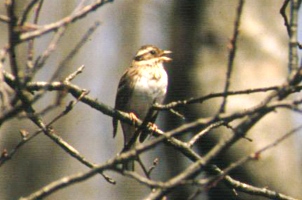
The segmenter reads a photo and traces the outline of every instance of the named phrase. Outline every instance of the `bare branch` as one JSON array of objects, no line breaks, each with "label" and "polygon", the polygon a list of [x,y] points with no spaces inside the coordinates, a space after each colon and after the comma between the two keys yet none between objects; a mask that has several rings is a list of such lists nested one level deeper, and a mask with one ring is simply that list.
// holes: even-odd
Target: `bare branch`
[{"label": "bare branch", "polygon": [[101,23],[97,21],[91,26],[81,39],[70,52],[59,64],[57,68],[54,72],[50,80],[51,81],[55,80],[58,76],[62,68],[67,66],[67,65],[71,60],[79,51],[88,40],[88,39],[95,31],[99,26],[100,24]]},{"label": "bare branch", "polygon": [[54,35],[51,42],[49,44],[47,48],[36,60],[30,73],[29,75],[28,73],[28,81],[29,81],[34,78],[35,73],[39,71],[44,65],[47,60],[51,54],[56,48],[58,43],[63,36],[65,32],[66,28],[67,27],[62,27],[58,29],[58,30]]},{"label": "bare branch", "polygon": [[218,112],[221,113],[225,112],[225,108],[227,101],[227,91],[229,90],[230,84],[231,75],[233,68],[235,57],[237,50],[237,40],[239,33],[240,20],[242,15],[244,0],[239,0],[236,16],[235,22],[232,39],[230,40],[229,49],[230,49],[228,62],[227,69],[226,79],[225,83],[224,92],[223,101]]},{"label": "bare branch", "polygon": [[284,20],[284,24],[287,30],[287,32],[289,36],[291,35],[290,31],[290,27],[286,13],[286,9],[290,0],[284,0],[284,2],[280,10],[280,13]]},{"label": "bare branch", "polygon": [[[25,7],[23,14],[21,17],[19,22],[17,23],[21,26],[24,25],[24,24],[26,21],[28,17],[29,12],[32,10],[35,5],[39,2],[40,6],[43,2],[43,0],[31,0]],[[37,16],[35,22],[38,18],[38,15],[35,16]]]},{"label": "bare branch", "polygon": [[94,11],[100,7],[108,3],[112,2],[112,0],[96,0],[95,3],[93,3],[84,7],[76,13],[71,14],[73,15],[68,16],[57,22],[51,23],[53,24],[46,25],[41,28],[37,30],[26,33],[21,34],[19,43],[20,42],[23,42],[36,37],[39,37],[45,34],[56,30],[63,26],[69,25],[69,24],[74,22],[82,18],[88,14]]},{"label": "bare branch", "polygon": [[224,124],[224,121],[218,121],[218,122],[211,124],[207,127],[205,128],[201,131],[195,135],[194,136],[191,140],[187,143],[188,147],[192,148],[193,145],[203,136],[213,129],[218,127]]},{"label": "bare branch", "polygon": [[298,61],[297,42],[298,44],[297,37],[297,32],[298,16],[299,0],[291,0],[290,3],[291,3],[290,16],[290,30],[289,49],[289,61],[288,66],[289,72],[289,76],[293,76],[295,73],[299,76],[295,78],[299,80],[295,80],[299,82],[301,81],[301,75],[299,75],[297,74],[298,72],[299,67],[298,65]]},{"label": "bare branch", "polygon": [[[256,93],[273,91],[277,91],[282,89],[284,87],[275,86],[273,86],[271,87],[251,89],[236,91],[229,91],[226,93],[214,93],[206,95],[202,97],[197,98],[193,98],[186,100],[175,101],[167,104],[165,105],[161,105],[157,104],[153,106],[155,108],[153,109],[162,110],[168,110],[172,108],[182,107],[182,106],[199,103],[203,103],[205,101],[215,98],[223,97],[223,95],[233,96],[236,95],[244,95]],[[293,86],[291,91],[296,90],[298,93],[302,88],[302,87],[298,86],[296,86],[294,90]]]}]

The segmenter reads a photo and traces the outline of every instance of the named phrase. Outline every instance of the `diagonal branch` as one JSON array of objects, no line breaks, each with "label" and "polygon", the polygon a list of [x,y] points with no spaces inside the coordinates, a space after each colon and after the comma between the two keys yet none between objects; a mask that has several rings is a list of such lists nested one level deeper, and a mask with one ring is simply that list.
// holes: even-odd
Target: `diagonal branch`
[{"label": "diagonal branch", "polygon": [[227,95],[226,93],[228,92],[230,85],[231,74],[233,70],[233,67],[236,54],[237,50],[237,40],[239,33],[240,20],[242,15],[243,7],[245,1],[243,0],[239,0],[236,16],[232,39],[230,40],[229,49],[230,49],[228,61],[226,78],[224,90],[225,95],[223,97],[223,101],[221,104],[219,111],[219,113],[221,113],[225,112],[225,108],[227,101]]},{"label": "diagonal branch", "polygon": [[82,9],[77,12],[70,15],[57,22],[51,23],[53,24],[46,25],[41,28],[40,28],[37,30],[21,34],[20,37],[20,41],[18,42],[23,42],[31,39],[37,37],[39,37],[50,32],[56,31],[58,29],[63,26],[66,26],[84,17],[88,14],[94,11],[100,7],[104,5],[113,1],[114,0],[96,0],[95,2],[82,8]]}]

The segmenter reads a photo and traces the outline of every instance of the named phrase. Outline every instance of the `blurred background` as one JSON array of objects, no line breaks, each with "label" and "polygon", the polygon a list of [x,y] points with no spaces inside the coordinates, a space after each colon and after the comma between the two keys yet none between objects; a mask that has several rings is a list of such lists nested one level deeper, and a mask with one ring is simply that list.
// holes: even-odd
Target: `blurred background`
[{"label": "blurred background", "polygon": [[[228,56],[228,44],[233,32],[234,22],[238,1],[234,0],[191,1],[181,0],[123,0],[107,4],[81,20],[69,26],[58,46],[34,81],[44,81],[49,79],[59,64],[75,47],[89,28],[99,21],[100,25],[73,59],[61,69],[61,74],[57,80],[61,80],[80,66],[85,65],[84,73],[77,76],[72,82],[80,87],[90,91],[89,95],[110,106],[114,106],[117,84],[125,69],[130,66],[132,58],[140,46],[150,44],[173,51],[173,61],[166,66],[169,76],[169,87],[166,102],[200,96],[215,92],[223,92]],[[279,13],[284,0],[247,0],[243,10],[237,54],[231,82],[231,90],[238,90],[279,85],[287,79],[288,38],[283,19]],[[0,168],[0,197],[5,200],[15,199],[28,195],[49,183],[65,176],[89,169],[67,154],[63,150],[42,134],[26,145],[9,161]],[[301,134],[296,134],[274,148],[263,154],[259,161],[249,162],[231,173],[232,178],[260,187],[265,187],[298,198],[302,198]],[[116,139],[112,138],[111,118],[79,102],[71,112],[54,125],[56,132],[91,162],[101,164],[118,153],[122,147],[123,140],[120,128]],[[46,198],[50,200],[57,199],[141,199],[151,191],[134,181],[111,172],[107,174],[117,181],[116,185],[109,184],[100,176],[96,176],[86,181],[61,190]],[[247,135],[254,141],[242,140],[214,161],[217,165],[223,168],[240,158],[266,145],[299,123],[299,117],[288,111],[279,111],[265,117]],[[151,165],[154,158],[158,157],[160,162],[151,176],[157,180],[166,180],[180,171],[191,162],[171,148],[163,145],[142,156],[147,166]],[[167,112],[161,112],[157,125],[164,130],[169,130],[200,117],[212,116],[218,110],[222,99],[217,99],[198,105],[190,106],[180,110],[185,116],[185,121]],[[15,119],[1,125],[0,134],[0,151],[13,148],[21,139],[19,130],[24,129],[32,133],[38,129],[26,119]],[[51,23],[69,15],[81,1],[63,0],[44,1],[39,22],[40,25]],[[235,196],[232,190],[220,183],[215,187],[195,199],[255,199],[255,197],[241,193]],[[227,112],[251,107],[258,104],[266,94],[256,94],[229,98]],[[228,133],[218,129],[200,141],[196,147],[197,151],[203,154]],[[52,37],[48,34],[35,41],[37,54],[44,51]],[[50,92],[35,105],[38,111],[55,100],[56,92]],[[192,191],[187,188],[181,188],[170,195],[168,199],[187,199]],[[64,109],[66,105],[71,99],[70,95],[61,106],[43,117],[45,121],[49,121]],[[7,42],[7,26],[0,22],[0,43],[1,49]],[[25,66],[26,46],[20,46],[18,54],[19,65]],[[16,1],[19,14],[29,1]],[[6,15],[4,0],[0,5],[0,14]],[[181,139],[187,140],[191,135],[187,135]]]}]

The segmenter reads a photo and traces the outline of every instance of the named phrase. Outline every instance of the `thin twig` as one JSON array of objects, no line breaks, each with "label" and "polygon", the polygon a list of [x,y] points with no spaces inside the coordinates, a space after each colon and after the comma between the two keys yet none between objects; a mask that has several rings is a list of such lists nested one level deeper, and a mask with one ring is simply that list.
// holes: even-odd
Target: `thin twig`
[{"label": "thin twig", "polygon": [[230,85],[230,81],[232,72],[237,49],[237,40],[239,33],[240,21],[242,14],[244,2],[244,0],[239,0],[236,16],[235,22],[232,39],[230,40],[229,49],[230,49],[228,61],[226,78],[224,90],[223,102],[221,104],[219,111],[219,113],[221,113],[225,112],[225,108],[227,101],[227,97],[228,97],[227,93],[229,89]]},{"label": "thin twig", "polygon": [[20,148],[34,138],[42,132],[40,129],[39,131],[37,131],[28,137],[23,137],[21,141],[11,150],[9,151],[11,152],[7,152],[7,154],[1,156],[0,159],[0,167],[6,162],[11,159],[12,159],[13,156],[17,153]]},{"label": "thin twig", "polygon": [[85,67],[83,64],[82,66],[81,66],[74,72],[67,76],[64,80],[64,82],[68,83],[73,80],[76,76],[83,72],[83,71]]},{"label": "thin twig", "polygon": [[[203,103],[204,101],[215,98],[224,97],[222,96],[226,94],[224,92],[220,93],[214,93],[203,96],[204,97],[193,98],[186,100],[175,101],[164,105],[159,105],[159,104],[152,106],[155,108],[153,109],[162,110],[170,110],[171,108],[175,108],[187,105],[199,103]],[[262,92],[274,91],[278,91],[281,90],[282,87],[276,86],[271,86],[273,87],[260,88],[243,90],[235,91],[229,91],[226,93],[229,96],[240,95],[244,95]],[[292,90],[296,90],[298,93],[302,88],[302,87],[296,86],[296,87],[290,89]]]},{"label": "thin twig", "polygon": [[14,30],[17,23],[17,18],[14,11],[15,9],[15,2],[12,0],[6,0],[5,3],[7,10],[8,17],[10,18],[8,25],[9,46],[8,51],[10,59],[10,62],[11,70],[16,79],[17,88],[18,87],[20,87],[20,83],[21,81],[19,75],[19,71],[17,62],[15,46],[16,46],[19,40],[19,34]]},{"label": "thin twig", "polygon": [[26,41],[33,38],[42,36],[43,35],[50,32],[55,31],[61,27],[64,26],[68,25],[71,23],[75,22],[83,17],[99,8],[108,3],[112,2],[114,0],[97,0],[97,1],[91,4],[84,7],[79,11],[78,12],[64,18],[57,22],[51,23],[53,24],[46,25],[41,28],[37,30],[26,33],[23,33],[20,37],[20,42]]},{"label": "thin twig", "polygon": [[287,32],[290,37],[291,34],[290,27],[286,13],[286,9],[290,0],[284,0],[283,4],[280,10],[280,13],[284,20],[284,24],[286,28]]},{"label": "thin twig", "polygon": [[42,68],[47,60],[51,54],[56,48],[58,43],[63,36],[66,30],[66,27],[62,27],[58,29],[58,30],[54,35],[51,42],[49,44],[47,48],[36,60],[33,66],[32,72],[31,73],[29,77],[30,79],[28,80],[32,80],[33,76]]},{"label": "thin twig", "polygon": [[64,116],[68,114],[73,108],[81,99],[82,98],[89,93],[87,92],[89,91],[83,91],[82,95],[75,101],[77,102],[72,101],[66,106],[65,110],[51,121],[50,121],[49,125],[53,124],[54,123]]},{"label": "thin twig", "polygon": [[41,0],[31,0],[25,7],[21,17],[18,23],[19,26],[23,26],[24,24],[27,20],[29,13],[38,2],[39,1]]},{"label": "thin twig", "polygon": [[224,172],[218,175],[220,176],[213,177],[209,182],[213,182],[208,184],[217,185],[217,181],[219,181],[233,170],[237,168],[247,162],[251,160],[256,160],[260,159],[262,153],[276,146],[282,142],[289,137],[296,133],[302,129],[302,125],[301,125],[296,128],[283,135],[271,143],[260,149],[255,152],[254,152],[247,156],[242,158],[235,162],[231,164],[226,168],[222,171]]},{"label": "thin twig", "polygon": [[193,145],[203,136],[213,129],[218,127],[226,123],[223,121],[218,121],[218,122],[211,124],[198,133],[194,135],[194,137],[188,142],[187,143],[188,147],[191,148],[192,148]]},{"label": "thin twig", "polygon": [[[227,175],[227,176],[224,177],[223,181],[227,187],[228,187],[233,190],[235,190],[235,189],[241,192],[243,192],[247,194],[260,196],[273,199],[280,200],[298,200],[294,198],[277,192],[272,190],[270,190],[267,188],[261,188],[250,185],[236,180]],[[219,174],[224,172],[221,170],[216,166],[212,165],[210,170],[211,172]]]},{"label": "thin twig", "polygon": [[[56,99],[54,103],[49,105],[41,111],[38,113],[35,114],[38,115],[42,116],[61,105],[62,98],[64,98],[67,94],[64,88],[60,88],[62,89],[58,91],[58,94]],[[82,65],[74,72],[69,75],[65,78],[64,83],[67,84],[83,71],[84,67],[84,65]],[[47,92],[47,88],[43,89],[45,90],[38,91],[40,92],[34,96],[36,97],[33,99],[32,99],[31,103],[35,103],[37,101]],[[83,88],[83,93],[89,94],[88,93],[88,91],[84,89]],[[82,96],[78,97],[81,98],[81,97]],[[20,118],[22,118],[21,116]]]},{"label": "thin twig", "polygon": [[54,81],[58,76],[61,71],[61,69],[67,66],[67,65],[71,60],[79,51],[88,40],[98,27],[99,27],[100,23],[99,21],[96,21],[88,30],[83,36],[80,41],[76,44],[65,58],[59,64],[57,68],[53,74],[49,81]]},{"label": "thin twig", "polygon": [[[27,62],[25,72],[25,82],[26,82],[32,79],[31,74],[32,76],[32,71],[34,64],[33,66],[34,52],[34,43],[35,39],[34,38],[30,40],[29,39],[28,45]],[[35,10],[36,10],[33,22],[34,24],[38,24],[38,22],[42,5],[44,1],[42,0],[40,0],[37,5]],[[25,18],[21,19],[21,26],[24,22],[22,21],[25,20],[27,17],[26,11],[24,11],[23,16],[21,16]],[[30,9],[31,2],[33,6],[37,0],[32,0],[34,1],[30,2],[27,8],[30,10],[31,9],[31,7]]]}]

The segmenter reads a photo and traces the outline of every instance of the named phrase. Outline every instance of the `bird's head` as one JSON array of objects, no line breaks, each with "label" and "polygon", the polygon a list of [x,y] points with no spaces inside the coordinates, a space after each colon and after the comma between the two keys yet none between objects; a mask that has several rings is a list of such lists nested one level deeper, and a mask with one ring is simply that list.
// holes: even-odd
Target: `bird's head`
[{"label": "bird's head", "polygon": [[135,56],[133,61],[136,63],[143,63],[148,62],[153,63],[168,62],[172,60],[170,57],[167,57],[168,54],[172,53],[171,51],[167,50],[162,50],[152,45],[145,45],[140,48]]}]

